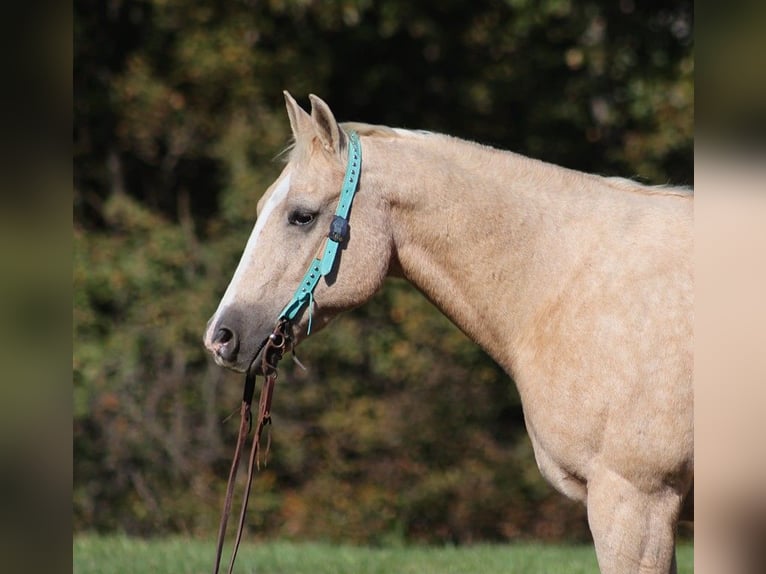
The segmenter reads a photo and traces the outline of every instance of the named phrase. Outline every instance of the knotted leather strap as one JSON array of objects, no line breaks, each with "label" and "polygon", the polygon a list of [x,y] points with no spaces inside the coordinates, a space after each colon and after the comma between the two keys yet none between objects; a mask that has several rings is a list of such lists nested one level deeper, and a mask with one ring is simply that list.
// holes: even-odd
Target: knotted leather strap
[{"label": "knotted leather strap", "polygon": [[[248,466],[248,471],[235,540],[227,573],[232,574],[235,561],[243,532],[247,508],[255,468],[260,469],[260,443],[264,427],[272,422],[270,416],[273,393],[277,375],[276,367],[289,343],[289,338],[286,332],[287,322],[280,320],[263,348],[262,363],[262,371],[266,373],[259,400],[258,415]],[[237,442],[227,485],[226,495],[219,528],[215,562],[213,573],[218,574],[228,520],[231,510],[235,482],[243,447],[252,424],[251,406],[255,385],[255,371],[251,368],[247,372],[240,414],[241,418]],[[270,447],[270,435],[268,435],[263,461],[266,462]]]}]

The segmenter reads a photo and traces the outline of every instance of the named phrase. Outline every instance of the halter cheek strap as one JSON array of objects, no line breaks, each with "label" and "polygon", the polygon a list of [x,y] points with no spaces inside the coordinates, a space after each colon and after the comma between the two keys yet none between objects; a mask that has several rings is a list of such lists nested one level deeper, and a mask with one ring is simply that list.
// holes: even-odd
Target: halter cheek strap
[{"label": "halter cheek strap", "polygon": [[321,256],[314,258],[291,300],[280,313],[279,320],[285,319],[292,322],[304,307],[308,305],[308,334],[310,334],[313,308],[313,293],[321,277],[328,275],[334,268],[340,244],[346,242],[349,237],[349,229],[348,218],[353,198],[358,188],[361,166],[362,153],[358,135],[354,130],[348,134],[349,148],[349,157],[338,206],[331,224],[327,239]]}]

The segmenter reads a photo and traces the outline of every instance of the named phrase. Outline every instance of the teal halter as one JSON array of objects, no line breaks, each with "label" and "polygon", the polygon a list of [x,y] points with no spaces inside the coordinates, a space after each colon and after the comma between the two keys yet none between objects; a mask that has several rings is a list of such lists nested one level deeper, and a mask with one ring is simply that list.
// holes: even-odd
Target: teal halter
[{"label": "teal halter", "polygon": [[292,321],[307,304],[309,314],[307,335],[311,332],[313,300],[313,293],[321,277],[328,275],[334,267],[340,244],[348,240],[349,230],[348,219],[352,201],[358,187],[361,168],[362,153],[358,135],[354,130],[348,134],[349,150],[349,157],[339,201],[321,257],[314,258],[291,300],[280,313],[279,321],[285,320]]}]

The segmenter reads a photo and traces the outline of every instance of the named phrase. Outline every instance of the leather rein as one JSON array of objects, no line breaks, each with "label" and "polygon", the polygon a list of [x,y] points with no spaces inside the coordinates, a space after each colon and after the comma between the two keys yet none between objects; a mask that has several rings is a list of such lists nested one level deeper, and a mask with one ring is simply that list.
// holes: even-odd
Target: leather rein
[{"label": "leather rein", "polygon": [[[348,219],[352,201],[358,187],[361,170],[361,146],[357,133],[352,130],[348,135],[349,157],[339,202],[321,255],[314,258],[291,300],[282,311],[271,334],[263,342],[254,357],[261,356],[260,371],[265,377],[259,399],[258,410],[237,530],[227,573],[232,574],[243,531],[249,497],[255,470],[260,470],[261,436],[265,427],[271,423],[271,405],[277,374],[277,367],[285,352],[292,350],[291,328],[294,320],[304,307],[308,308],[308,321],[307,336],[311,331],[311,322],[314,304],[313,293],[321,277],[330,273],[334,267],[340,244],[347,242],[349,235]],[[242,402],[240,409],[240,426],[234,454],[229,474],[224,504],[220,520],[213,574],[218,574],[229,516],[231,512],[236,477],[247,436],[253,427],[252,402],[255,388],[256,364],[255,358],[246,373]],[[266,464],[271,442],[269,432],[264,453],[264,464]]]}]

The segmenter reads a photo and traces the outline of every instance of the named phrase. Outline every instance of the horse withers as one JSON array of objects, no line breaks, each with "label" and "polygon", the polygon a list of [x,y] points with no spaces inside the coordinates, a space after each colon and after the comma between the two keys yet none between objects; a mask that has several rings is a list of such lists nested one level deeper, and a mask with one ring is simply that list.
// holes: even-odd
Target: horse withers
[{"label": "horse withers", "polygon": [[[683,188],[644,186],[629,180],[587,174],[444,135],[354,123],[339,124],[327,104],[312,94],[310,115],[285,93],[294,142],[285,168],[260,201],[257,221],[232,279],[203,337],[217,364],[244,372],[257,363],[263,344],[291,302],[301,302],[290,323],[292,345],[324,327],[336,314],[369,301],[388,275],[406,278],[503,367],[519,388],[527,428],[541,472],[557,490],[585,504],[602,573],[675,572],[675,532],[681,509],[693,483],[693,238],[693,193]],[[360,142],[361,168],[347,219],[353,232],[337,239],[340,249],[306,295],[299,288],[328,242],[327,229],[337,221],[341,191],[347,184],[351,133]]]}]

